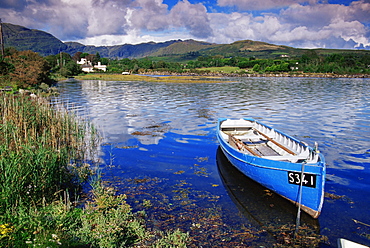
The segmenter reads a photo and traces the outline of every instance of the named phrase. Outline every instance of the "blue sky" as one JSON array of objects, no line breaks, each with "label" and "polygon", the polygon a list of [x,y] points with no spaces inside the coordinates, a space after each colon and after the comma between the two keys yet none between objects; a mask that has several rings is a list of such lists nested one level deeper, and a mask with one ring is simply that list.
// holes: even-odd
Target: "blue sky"
[{"label": "blue sky", "polygon": [[349,1],[315,0],[143,0],[0,0],[0,17],[3,21],[49,32],[63,41],[76,41],[88,45],[105,45],[134,44],[152,41],[158,42],[176,39],[192,39],[221,44],[234,42],[240,40],[253,40],[301,48],[361,48],[370,49],[370,0]]}]

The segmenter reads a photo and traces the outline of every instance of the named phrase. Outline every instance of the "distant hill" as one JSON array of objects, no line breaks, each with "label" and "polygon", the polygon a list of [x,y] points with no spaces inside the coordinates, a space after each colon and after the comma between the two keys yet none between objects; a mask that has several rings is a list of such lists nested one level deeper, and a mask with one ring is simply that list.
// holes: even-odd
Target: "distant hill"
[{"label": "distant hill", "polygon": [[73,42],[66,42],[67,48],[64,52],[68,53],[72,55],[78,52],[85,52],[90,54],[94,54],[99,53],[101,57],[122,59],[123,58],[140,58],[148,56],[156,52],[163,47],[167,47],[177,42],[183,42],[181,41],[176,41],[172,40],[174,41],[170,41],[158,43],[151,42],[134,45],[130,44],[119,45],[113,46],[87,46],[79,43]]},{"label": "distant hill", "polygon": [[13,47],[20,51],[29,50],[35,51],[44,56],[58,53],[67,49],[67,45],[52,35],[46,32],[38,30],[33,29],[29,29],[21,26],[7,23],[2,24],[3,29],[4,45],[6,47]]},{"label": "distant hill", "polygon": [[215,47],[206,51],[208,55],[219,55],[221,54],[226,57],[232,57],[236,56],[245,57],[271,57],[271,56],[275,57],[283,54],[288,55],[297,49],[290,47],[278,45],[275,45],[263,42],[248,40],[244,40],[240,41],[237,41],[233,43],[229,44],[225,44]]},{"label": "distant hill", "polygon": [[7,23],[3,23],[4,43],[6,47],[14,47],[18,50],[31,50],[44,56],[57,54],[61,52],[66,52],[72,56],[77,52],[93,54],[99,53],[101,57],[114,59],[131,58],[129,59],[148,57],[170,61],[183,61],[195,59],[199,56],[211,56],[220,55],[226,57],[238,57],[275,58],[284,55],[293,57],[302,55],[310,50],[322,55],[334,53],[349,53],[353,54],[362,53],[370,54],[370,50],[352,50],[330,49],[299,49],[286,46],[276,45],[263,42],[248,40],[239,41],[229,44],[216,44],[193,40],[174,40],[156,43],[150,42],[133,45],[134,44],[127,44],[112,46],[97,46],[85,45],[75,42],[66,42],[64,43],[52,35],[46,32]]},{"label": "distant hill", "polygon": [[177,42],[170,45],[162,48],[158,50],[158,51],[151,54],[151,56],[162,56],[177,55],[184,54],[192,52],[195,52],[208,49],[213,48],[220,46],[220,45],[204,42],[192,40],[184,40],[186,41]]},{"label": "distant hill", "polygon": [[168,53],[186,53],[190,51],[198,50],[212,44],[203,42],[175,40],[157,43],[153,42],[142,43],[134,45],[130,44],[126,44],[113,46],[97,46],[85,45],[75,42],[66,42],[64,43],[52,35],[46,32],[7,23],[3,23],[4,43],[5,47],[15,47],[18,51],[31,50],[37,52],[41,55],[45,56],[58,54],[60,52],[65,52],[73,56],[76,52],[80,52],[94,54],[99,53],[101,57],[112,58],[140,58],[150,56],[161,56]]}]

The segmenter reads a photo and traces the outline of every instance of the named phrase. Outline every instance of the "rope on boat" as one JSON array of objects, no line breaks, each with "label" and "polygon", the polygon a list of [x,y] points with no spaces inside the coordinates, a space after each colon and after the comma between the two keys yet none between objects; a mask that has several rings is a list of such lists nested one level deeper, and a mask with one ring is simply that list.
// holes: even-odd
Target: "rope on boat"
[{"label": "rope on boat", "polygon": [[296,227],[294,235],[294,239],[297,234],[299,229],[300,224],[301,208],[302,195],[303,189],[303,185],[304,167],[306,162],[303,162],[302,165],[301,174],[299,190],[298,203],[298,208],[296,220]]}]

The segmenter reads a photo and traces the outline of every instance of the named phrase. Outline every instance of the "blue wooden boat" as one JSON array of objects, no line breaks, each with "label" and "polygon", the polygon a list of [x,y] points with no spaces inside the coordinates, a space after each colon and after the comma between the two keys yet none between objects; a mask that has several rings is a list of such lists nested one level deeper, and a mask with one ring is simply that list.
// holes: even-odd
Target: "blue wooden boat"
[{"label": "blue wooden boat", "polygon": [[326,170],[326,166],[324,156],[318,151],[317,146],[313,148],[309,146],[305,143],[272,128],[258,121],[251,118],[235,119],[229,119],[223,118],[218,120],[217,131],[217,137],[221,147],[228,160],[245,175],[269,189],[286,198],[314,218],[318,218],[321,212],[324,199],[324,189]]}]

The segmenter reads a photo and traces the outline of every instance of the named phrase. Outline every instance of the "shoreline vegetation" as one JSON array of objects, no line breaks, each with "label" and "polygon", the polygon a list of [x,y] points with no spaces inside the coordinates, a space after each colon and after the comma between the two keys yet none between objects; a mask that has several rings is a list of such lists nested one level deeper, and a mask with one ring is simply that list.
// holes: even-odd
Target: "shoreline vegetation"
[{"label": "shoreline vegetation", "polygon": [[[144,247],[185,247],[189,235],[178,230],[163,232],[145,229],[145,211],[134,213],[126,202],[126,195],[116,195],[115,190],[105,186],[99,177],[91,168],[95,150],[99,143],[99,134],[89,122],[82,120],[61,107],[51,106],[49,102],[43,98],[20,94],[19,95],[0,93],[0,247],[7,247],[123,247],[129,247],[137,245]],[[82,186],[86,182],[90,183],[92,190],[92,195],[83,205],[79,199]]]},{"label": "shoreline vegetation", "polygon": [[248,74],[232,73],[210,72],[200,74],[194,73],[184,73],[162,72],[146,72],[148,73],[126,75],[109,73],[93,73],[81,75],[76,76],[69,79],[82,80],[93,80],[116,81],[137,81],[156,82],[179,83],[205,83],[236,82],[231,79],[234,77],[284,77],[307,78],[370,78],[370,75],[366,74],[362,74],[348,75],[350,74],[341,75],[330,73],[278,73]]},{"label": "shoreline vegetation", "polygon": [[[228,67],[222,67],[218,68],[214,67],[212,68],[204,68],[204,70],[199,70],[199,72],[188,72],[178,73],[167,71],[161,72],[163,71],[150,71],[146,73],[141,73],[136,75],[167,76],[183,76],[206,77],[222,78],[229,77],[299,77],[322,78],[370,78],[370,74],[347,74],[325,73],[320,73],[298,72],[286,72],[264,73],[256,73],[246,72],[245,70],[235,69],[235,71],[227,72],[223,72],[223,70],[229,70]],[[233,67],[230,66],[232,71]]]}]

